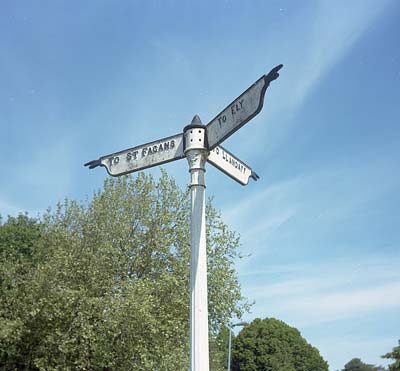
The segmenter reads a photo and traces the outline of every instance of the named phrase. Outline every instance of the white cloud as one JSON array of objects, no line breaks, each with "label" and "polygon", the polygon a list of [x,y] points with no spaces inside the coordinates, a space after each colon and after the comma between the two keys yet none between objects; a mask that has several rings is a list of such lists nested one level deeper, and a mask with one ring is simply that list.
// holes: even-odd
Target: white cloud
[{"label": "white cloud", "polygon": [[[334,337],[328,336],[321,339],[318,348],[325,359],[331,359],[335,361],[329,362],[330,370],[338,370],[343,369],[344,365],[352,359],[355,358],[359,358],[367,364],[380,365],[384,366],[393,362],[389,360],[381,358],[381,355],[385,354],[391,350],[397,343],[398,338],[392,337],[381,337],[373,339],[365,339],[355,336],[350,336]],[[329,354],[329,358],[325,356]]]},{"label": "white cloud", "polygon": [[[253,219],[245,217],[247,216],[254,215],[255,211],[259,212],[271,210],[271,206],[277,206],[292,190],[297,188],[297,186],[303,182],[303,178],[293,178],[293,179],[279,183],[270,185],[263,190],[260,191],[251,196],[245,198],[241,201],[236,203],[235,206],[225,209],[224,213],[224,218],[229,224],[244,220],[250,220],[253,224]],[[294,212],[294,210],[288,210],[283,213],[288,215]],[[278,217],[278,219],[284,218],[283,215],[282,217]]]},{"label": "white cloud", "polygon": [[9,201],[4,199],[0,199],[0,214],[2,217],[4,222],[8,215],[15,216],[19,213],[22,212],[22,208],[21,208],[17,205]]},{"label": "white cloud", "polygon": [[400,280],[399,282],[389,283],[357,290],[342,291],[327,293],[319,293],[287,301],[281,306],[280,311],[291,311],[295,308],[294,316],[298,318],[301,325],[309,325],[314,323],[327,322],[348,318],[356,317],[370,311],[391,308],[400,308]]},{"label": "white cloud", "polygon": [[[262,317],[266,316],[265,310],[281,318],[289,318],[298,326],[308,326],[324,322],[328,322],[356,317],[363,313],[385,309],[400,308],[400,275],[398,268],[400,261],[400,256],[393,256],[384,258],[377,256],[369,256],[358,260],[352,259],[341,259],[327,263],[321,263],[318,267],[311,264],[285,267],[277,266],[265,271],[251,272],[258,281],[243,286],[244,293],[251,300],[256,300],[255,315]],[[250,271],[245,278],[249,281]],[[281,273],[276,280],[277,273]]]},{"label": "white cloud", "polygon": [[[285,35],[285,45],[291,45],[289,54],[286,47],[275,47],[274,54],[285,65],[278,81],[266,98],[268,102],[261,118],[268,125],[258,125],[259,135],[243,137],[235,143],[235,148],[239,148],[248,153],[256,144],[260,145],[265,139],[267,134],[263,134],[262,131],[268,131],[268,137],[274,139],[269,141],[265,151],[271,152],[280,147],[290,128],[296,121],[294,117],[305,100],[314,90],[321,81],[331,72],[334,67],[348,55],[356,44],[378,20],[391,1],[356,0],[354,1],[320,1],[313,3],[314,7],[312,12],[306,16],[307,21],[314,23],[308,24],[297,23],[294,19],[293,30]],[[346,69],[354,69],[360,61],[355,61]],[[342,78],[339,74],[337,80]]]},{"label": "white cloud", "polygon": [[[303,100],[321,78],[331,70],[333,66],[341,60],[368,29],[388,5],[388,1],[360,1],[342,2],[337,2],[334,4],[328,1],[321,1],[314,4],[317,8],[315,15],[310,41],[302,46],[303,56],[296,61],[296,78],[291,80],[294,84],[290,90],[293,103],[297,105],[302,103]],[[349,66],[349,68],[354,68],[354,66]]]},{"label": "white cloud", "polygon": [[[230,226],[241,234],[242,249],[245,254],[251,253],[252,257],[246,261],[240,262],[241,267],[249,265],[269,248],[274,247],[268,243],[275,238],[291,234],[292,244],[300,243],[305,237],[317,234],[334,237],[333,233],[336,229],[339,237],[344,222],[347,224],[353,220],[359,223],[364,212],[371,213],[377,211],[370,206],[381,197],[391,195],[399,185],[399,179],[392,176],[393,166],[387,166],[394,161],[386,156],[374,155],[374,158],[353,158],[351,163],[342,163],[326,164],[323,169],[270,185],[253,195],[236,202],[233,207],[224,208],[223,217]],[[332,239],[328,243],[335,243]]]}]

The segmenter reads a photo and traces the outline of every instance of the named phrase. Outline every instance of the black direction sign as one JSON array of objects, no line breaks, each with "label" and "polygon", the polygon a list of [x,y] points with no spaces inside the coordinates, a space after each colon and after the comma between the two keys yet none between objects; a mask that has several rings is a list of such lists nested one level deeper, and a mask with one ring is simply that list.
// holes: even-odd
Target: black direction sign
[{"label": "black direction sign", "polygon": [[105,167],[108,173],[113,176],[118,176],[130,173],[147,168],[183,158],[184,157],[183,148],[183,134],[179,134],[145,144],[125,150],[101,157],[97,160],[93,160],[84,165],[92,169],[98,166],[102,166]]},{"label": "black direction sign", "polygon": [[251,86],[241,95],[230,104],[212,120],[206,125],[206,130],[208,142],[209,150],[213,149],[239,129],[260,112],[263,106],[265,92],[271,82],[279,77],[278,71],[283,67],[283,65],[279,65],[274,68],[266,75],[264,75]]}]

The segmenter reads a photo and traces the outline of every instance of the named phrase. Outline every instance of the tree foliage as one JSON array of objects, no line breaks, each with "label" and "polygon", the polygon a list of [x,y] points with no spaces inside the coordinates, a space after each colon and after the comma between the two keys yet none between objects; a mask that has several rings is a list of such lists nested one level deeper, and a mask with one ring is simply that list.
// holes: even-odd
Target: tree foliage
[{"label": "tree foliage", "polygon": [[[213,371],[225,371],[227,367],[228,356],[229,336],[229,327],[225,326],[221,326],[219,333],[215,336],[210,339],[210,369]],[[232,345],[234,340],[234,336],[232,333]]]},{"label": "tree foliage", "polygon": [[18,367],[21,362],[21,359],[25,357],[29,350],[17,344],[22,341],[24,322],[27,314],[27,310],[22,303],[29,294],[29,289],[27,284],[30,280],[34,264],[33,260],[34,256],[33,252],[35,244],[38,242],[41,236],[42,226],[36,219],[30,218],[26,215],[19,215],[17,218],[9,217],[7,221],[0,226],[0,366],[7,371],[12,366]]},{"label": "tree foliage", "polygon": [[[67,199],[53,211],[49,210],[38,222],[25,217],[10,219],[0,227],[1,268],[0,341],[0,367],[5,370],[149,370],[186,370],[188,365],[189,343],[189,206],[188,193],[179,189],[167,173],[163,172],[158,180],[141,173],[136,177],[107,178],[102,189],[95,193],[92,199],[82,203]],[[207,221],[209,297],[209,321],[211,338],[214,339],[222,324],[227,322],[232,315],[240,316],[247,306],[243,301],[233,263],[238,256],[237,249],[239,239],[222,221],[220,215],[209,202],[207,206]]]},{"label": "tree foliage", "polygon": [[358,358],[354,358],[348,362],[344,367],[342,371],[378,371],[384,369],[380,366],[376,366],[371,364],[367,364],[361,361],[362,360]]},{"label": "tree foliage", "polygon": [[262,319],[256,319],[248,326],[241,331],[236,338],[235,345],[232,354],[232,371],[328,371],[328,364],[320,355],[318,350],[307,343],[298,330],[285,324],[284,322],[271,318]]},{"label": "tree foliage", "polygon": [[399,345],[396,347],[394,347],[392,351],[382,356],[384,358],[393,359],[394,361],[393,363],[388,366],[388,370],[391,371],[400,371],[400,339],[398,342]]}]

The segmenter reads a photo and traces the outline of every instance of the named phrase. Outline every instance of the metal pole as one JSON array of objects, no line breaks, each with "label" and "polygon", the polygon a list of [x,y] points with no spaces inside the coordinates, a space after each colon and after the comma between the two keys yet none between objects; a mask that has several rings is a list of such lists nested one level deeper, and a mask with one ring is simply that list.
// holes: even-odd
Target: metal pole
[{"label": "metal pole", "polygon": [[228,352],[228,365],[227,367],[228,371],[230,371],[231,355],[231,341],[232,329],[233,328],[229,327],[229,335]]},{"label": "metal pole", "polygon": [[231,339],[233,328],[233,327],[238,326],[247,326],[250,324],[247,322],[238,322],[240,323],[232,324],[231,326],[227,326],[229,327],[229,334],[228,351],[228,368],[227,366],[228,371],[230,371],[231,361]]},{"label": "metal pole", "polygon": [[190,274],[190,371],[209,371],[208,321],[207,282],[206,232],[205,217],[205,184],[204,180],[205,164],[208,154],[205,141],[205,128],[201,123],[200,118],[196,115],[193,119],[191,124],[184,128],[185,142],[185,155],[189,163],[189,171],[191,175],[191,181],[189,186],[191,191],[191,251]]}]

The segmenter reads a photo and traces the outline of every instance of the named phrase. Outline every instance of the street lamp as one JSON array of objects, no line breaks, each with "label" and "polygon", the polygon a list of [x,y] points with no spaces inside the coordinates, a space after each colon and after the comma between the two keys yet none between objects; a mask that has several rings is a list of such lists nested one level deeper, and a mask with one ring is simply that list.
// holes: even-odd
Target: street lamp
[{"label": "street lamp", "polygon": [[246,326],[250,324],[246,322],[238,322],[240,323],[232,324],[231,326],[227,326],[229,327],[229,335],[228,352],[228,371],[230,371],[231,355],[231,341],[232,331],[233,327],[240,326]]}]

